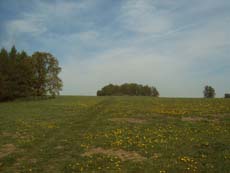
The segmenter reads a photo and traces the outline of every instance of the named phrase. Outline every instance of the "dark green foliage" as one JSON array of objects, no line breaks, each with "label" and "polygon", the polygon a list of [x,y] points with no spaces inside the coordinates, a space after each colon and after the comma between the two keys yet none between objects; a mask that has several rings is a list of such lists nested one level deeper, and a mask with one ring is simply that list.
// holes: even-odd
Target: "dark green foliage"
[{"label": "dark green foliage", "polygon": [[44,96],[49,95],[54,96],[58,94],[62,87],[62,82],[58,76],[61,70],[61,69],[58,65],[57,59],[48,53],[40,52],[36,52],[31,56],[27,55],[26,51],[18,52],[17,51],[14,45],[8,54],[7,49],[1,49],[0,56],[0,101],[12,100],[16,98],[36,96]]},{"label": "dark green foliage", "polygon": [[12,90],[14,98],[25,97],[32,95],[33,88],[32,87],[34,76],[32,62],[31,58],[25,53],[27,52],[22,51],[21,53],[17,53],[17,55],[11,74],[12,87],[13,87]]},{"label": "dark green foliage", "polygon": [[139,84],[131,83],[127,83],[120,85],[121,86],[117,85],[110,84],[108,85],[103,87],[101,90],[97,91],[97,96],[119,96],[123,95],[138,96],[151,96],[158,97],[159,95],[159,93],[155,87],[151,87],[147,85],[144,86]]},{"label": "dark green foliage", "polygon": [[230,98],[230,93],[226,93],[225,96],[225,98]]},{"label": "dark green foliage", "polygon": [[214,98],[216,93],[215,94],[215,89],[213,87],[209,86],[205,86],[204,88],[203,95],[204,93],[204,98]]},{"label": "dark green foliage", "polygon": [[9,79],[10,73],[9,62],[9,58],[8,58],[9,56],[7,51],[5,50],[7,49],[1,49],[0,56],[0,101],[3,100],[7,100],[11,99],[12,95],[11,97],[10,87],[9,89],[10,83]]},{"label": "dark green foliage", "polygon": [[11,49],[11,52],[10,50],[9,55],[10,59],[16,59],[17,55],[17,51],[14,45]]}]

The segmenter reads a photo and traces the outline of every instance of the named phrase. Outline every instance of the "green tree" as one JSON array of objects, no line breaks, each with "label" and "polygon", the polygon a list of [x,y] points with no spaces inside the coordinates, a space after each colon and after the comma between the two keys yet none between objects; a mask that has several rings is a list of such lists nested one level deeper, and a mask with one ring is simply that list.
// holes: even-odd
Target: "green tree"
[{"label": "green tree", "polygon": [[155,88],[157,87],[151,87],[151,96],[155,97],[159,97],[159,93],[157,89]]},{"label": "green tree", "polygon": [[36,96],[43,96],[47,94],[48,94],[54,97],[59,94],[59,92],[62,88],[62,82],[58,75],[60,73],[61,69],[58,65],[58,62],[56,58],[49,53],[43,52],[35,52],[32,56],[33,61],[33,65],[35,73],[34,92]]},{"label": "green tree", "polygon": [[34,72],[34,83],[33,87],[34,95],[37,96],[41,96],[46,95],[46,80],[47,70],[46,55],[43,53],[39,52],[35,52],[32,56],[32,61]]},{"label": "green tree", "polygon": [[8,73],[8,53],[6,49],[2,48],[0,54],[0,101],[4,101],[3,100],[7,99],[7,95],[9,95],[7,87]]},{"label": "green tree", "polygon": [[3,86],[1,87],[3,91],[2,92],[2,99],[0,100],[10,100],[14,99],[15,96],[16,78],[14,75],[17,74],[15,69],[15,65],[16,61],[17,51],[15,47],[14,46],[10,49],[12,50],[8,53],[4,47],[1,51],[0,59],[0,68],[1,82]]},{"label": "green tree", "polygon": [[224,99],[225,98],[230,98],[230,93],[225,93]]},{"label": "green tree", "polygon": [[215,89],[213,87],[209,86],[205,86],[204,88],[203,95],[204,93],[204,98],[214,98],[216,93],[215,94]]},{"label": "green tree", "polygon": [[10,59],[16,59],[17,55],[17,48],[16,50],[15,46],[12,46],[11,51],[10,49],[9,55]]},{"label": "green tree", "polygon": [[97,96],[103,96],[103,94],[101,90],[98,90],[97,92]]},{"label": "green tree", "polygon": [[52,55],[48,53],[47,56],[47,61],[48,65],[47,70],[46,87],[47,92],[52,96],[55,97],[57,95],[59,95],[60,89],[61,91],[63,85],[62,81],[58,76],[61,71],[61,67],[59,67],[59,64],[57,59]]},{"label": "green tree", "polygon": [[32,63],[31,57],[28,56],[25,51],[23,51],[17,54],[17,55],[15,67],[14,66],[15,75],[14,75],[16,83],[15,93],[16,97],[24,97],[31,96],[33,93],[34,74],[34,71]]}]

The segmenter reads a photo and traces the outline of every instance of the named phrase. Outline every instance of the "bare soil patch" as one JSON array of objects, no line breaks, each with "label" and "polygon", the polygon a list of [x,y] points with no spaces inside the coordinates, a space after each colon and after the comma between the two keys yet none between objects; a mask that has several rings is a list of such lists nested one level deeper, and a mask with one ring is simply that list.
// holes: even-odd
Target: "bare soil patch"
[{"label": "bare soil patch", "polygon": [[56,146],[55,149],[59,150],[64,149],[64,147],[59,145],[60,146]]},{"label": "bare soil patch", "polygon": [[108,120],[111,120],[109,121],[118,122],[123,122],[134,123],[138,123],[143,124],[148,122],[149,121],[145,118],[112,118]]},{"label": "bare soil patch", "polygon": [[218,119],[214,119],[203,117],[182,117],[181,120],[184,121],[194,122],[201,121],[218,122],[219,120]]},{"label": "bare soil patch", "polygon": [[212,117],[218,119],[229,117],[230,115],[229,113],[223,113],[221,114],[209,114],[205,116],[208,117]]},{"label": "bare soil patch", "polygon": [[92,148],[88,151],[82,154],[82,156],[89,156],[95,154],[103,154],[112,156],[120,158],[123,161],[130,160],[138,162],[145,160],[146,158],[142,156],[136,152],[132,151],[127,151],[120,149],[116,150],[112,149],[106,149],[99,147],[97,148]]},{"label": "bare soil patch", "polygon": [[1,159],[9,155],[15,151],[16,149],[16,147],[12,144],[7,144],[3,145],[0,149],[0,159]]},{"label": "bare soil patch", "polygon": [[7,137],[15,137],[15,134],[7,132],[2,132],[1,134],[0,132],[0,136]]}]

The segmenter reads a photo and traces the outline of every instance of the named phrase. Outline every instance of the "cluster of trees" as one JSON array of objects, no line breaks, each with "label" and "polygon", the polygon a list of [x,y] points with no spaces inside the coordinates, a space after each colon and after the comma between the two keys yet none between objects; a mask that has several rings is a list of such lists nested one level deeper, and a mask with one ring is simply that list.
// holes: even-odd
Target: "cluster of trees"
[{"label": "cluster of trees", "polygon": [[126,84],[119,85],[115,85],[111,84],[104,86],[101,90],[97,91],[97,96],[120,96],[124,95],[137,96],[150,96],[157,97],[159,96],[159,92],[158,91],[155,87],[151,87],[147,85],[144,86],[139,84],[133,83],[124,83]]},{"label": "cluster of trees", "polygon": [[[100,90],[97,91],[97,96],[120,96],[124,95],[135,96],[149,96],[158,97],[159,95],[159,93],[156,87],[151,87],[147,85],[144,86],[139,84],[133,83],[127,83],[120,85],[116,85],[110,84],[105,86]],[[209,85],[205,86],[203,92],[204,98],[214,98],[216,94],[215,91],[215,89],[211,86],[207,86]],[[224,97],[226,98],[230,98],[230,94],[228,93],[226,93]]]},{"label": "cluster of trees", "polygon": [[[212,87],[207,85],[208,86],[205,86],[203,91],[204,97],[205,98],[214,98],[216,94],[215,91],[216,90]],[[230,98],[230,94],[228,93],[227,92],[224,96],[224,98]]]},{"label": "cluster of trees", "polygon": [[39,96],[44,96],[49,95],[54,97],[59,94],[59,92],[62,88],[62,82],[58,75],[62,69],[59,67],[58,60],[54,56],[49,53],[43,52],[34,52],[31,57],[24,51],[18,52],[14,45],[9,52],[6,49],[2,48],[0,52],[0,101],[11,100],[22,97]]}]

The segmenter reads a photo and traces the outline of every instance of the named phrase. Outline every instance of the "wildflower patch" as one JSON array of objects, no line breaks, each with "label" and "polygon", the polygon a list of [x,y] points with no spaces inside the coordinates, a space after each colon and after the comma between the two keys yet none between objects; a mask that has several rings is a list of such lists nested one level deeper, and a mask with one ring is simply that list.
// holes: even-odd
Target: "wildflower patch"
[{"label": "wildflower patch", "polygon": [[103,154],[111,156],[117,157],[122,160],[120,161],[125,161],[130,160],[138,162],[143,161],[147,158],[142,156],[136,152],[132,151],[126,151],[122,149],[115,150],[113,149],[105,149],[100,147],[96,148],[92,148],[88,151],[82,154],[82,156],[90,156],[96,154]]}]

